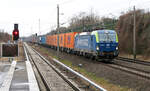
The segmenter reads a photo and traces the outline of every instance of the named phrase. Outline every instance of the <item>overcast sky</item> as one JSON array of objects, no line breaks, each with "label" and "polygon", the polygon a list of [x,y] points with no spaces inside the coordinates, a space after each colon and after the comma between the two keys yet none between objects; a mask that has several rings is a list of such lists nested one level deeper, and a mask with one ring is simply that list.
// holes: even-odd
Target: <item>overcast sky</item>
[{"label": "overcast sky", "polygon": [[[135,4],[136,8],[140,8],[148,10],[150,7],[150,0],[0,0],[0,29],[4,29],[4,31],[9,33],[10,34],[11,34],[13,29],[14,23],[18,23],[19,24],[20,36],[29,36],[29,35],[37,33],[44,34],[50,31],[52,27],[53,28],[56,28],[57,21],[56,23],[57,15],[57,4],[59,4],[60,8],[60,13],[63,13],[63,15],[60,15],[60,23],[66,23],[66,26],[70,18],[74,16],[79,14],[79,12],[85,12],[89,13],[91,10],[92,9],[94,13],[95,13],[101,17],[104,16],[112,17],[113,16],[118,17],[120,13],[120,12],[130,10]],[[39,30],[39,18],[40,20],[40,33]]]}]

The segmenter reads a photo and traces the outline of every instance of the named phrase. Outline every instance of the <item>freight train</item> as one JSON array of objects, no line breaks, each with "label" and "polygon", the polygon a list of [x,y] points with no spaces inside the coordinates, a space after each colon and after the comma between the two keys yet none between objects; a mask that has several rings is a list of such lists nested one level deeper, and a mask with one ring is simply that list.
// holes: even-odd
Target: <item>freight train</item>
[{"label": "freight train", "polygon": [[[80,55],[92,58],[93,59],[113,59],[118,56],[119,53],[118,48],[118,38],[117,33],[113,30],[95,30],[97,31],[87,32],[82,32],[80,33],[78,32],[62,33],[58,35],[57,34],[53,35],[47,35],[38,37],[38,43],[44,45],[46,45],[51,48],[56,49],[57,49],[57,42],[59,41],[59,45],[60,51],[64,51],[68,53],[72,53],[78,55]],[[58,38],[59,35],[59,40],[56,38]]]}]

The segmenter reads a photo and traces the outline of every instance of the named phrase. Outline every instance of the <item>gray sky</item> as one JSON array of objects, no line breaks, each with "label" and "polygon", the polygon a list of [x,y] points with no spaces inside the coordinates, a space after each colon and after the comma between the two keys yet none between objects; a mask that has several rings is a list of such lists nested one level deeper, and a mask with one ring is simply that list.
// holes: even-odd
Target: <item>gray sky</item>
[{"label": "gray sky", "polygon": [[91,10],[92,9],[94,13],[97,13],[100,17],[104,16],[111,17],[113,16],[118,17],[122,11],[126,11],[132,8],[134,4],[137,7],[135,8],[140,8],[148,10],[150,7],[150,0],[0,0],[0,29],[4,29],[4,31],[9,33],[11,34],[13,29],[13,25],[14,23],[18,23],[19,24],[20,36],[28,36],[32,34],[38,33],[39,35],[39,18],[40,20],[40,30],[41,34],[44,34],[50,31],[52,27],[53,28],[56,28],[57,21],[56,23],[57,15],[56,17],[57,9],[57,4],[61,5],[60,6],[60,13],[64,13],[64,15],[60,15],[60,23],[66,23],[66,24],[62,26],[66,26],[69,19],[75,15],[78,15],[80,11],[81,12],[84,12],[89,13]]}]

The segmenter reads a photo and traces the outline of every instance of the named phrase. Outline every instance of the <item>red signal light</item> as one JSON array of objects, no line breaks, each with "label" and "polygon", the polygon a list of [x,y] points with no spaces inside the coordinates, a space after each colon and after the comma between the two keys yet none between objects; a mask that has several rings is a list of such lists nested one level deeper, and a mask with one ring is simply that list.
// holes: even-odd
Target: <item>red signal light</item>
[{"label": "red signal light", "polygon": [[14,35],[17,35],[19,33],[16,31],[15,30]]},{"label": "red signal light", "polygon": [[19,38],[19,31],[18,30],[14,30],[13,33],[13,40],[18,40]]}]

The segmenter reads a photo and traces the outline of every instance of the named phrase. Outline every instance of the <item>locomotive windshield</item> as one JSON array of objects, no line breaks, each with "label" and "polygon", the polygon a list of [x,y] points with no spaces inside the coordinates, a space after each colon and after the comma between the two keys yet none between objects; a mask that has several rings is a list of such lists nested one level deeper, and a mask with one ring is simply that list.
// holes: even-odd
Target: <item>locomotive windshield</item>
[{"label": "locomotive windshield", "polygon": [[102,42],[111,42],[116,41],[116,34],[114,33],[99,33],[99,41]]}]

